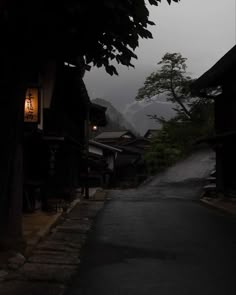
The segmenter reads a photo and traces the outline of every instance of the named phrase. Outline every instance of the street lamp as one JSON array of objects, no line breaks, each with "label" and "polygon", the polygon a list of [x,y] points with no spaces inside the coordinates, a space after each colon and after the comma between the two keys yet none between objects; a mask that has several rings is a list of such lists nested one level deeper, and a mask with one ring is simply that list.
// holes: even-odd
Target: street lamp
[{"label": "street lamp", "polygon": [[94,125],[92,127],[92,131],[96,132],[98,130],[98,126]]}]

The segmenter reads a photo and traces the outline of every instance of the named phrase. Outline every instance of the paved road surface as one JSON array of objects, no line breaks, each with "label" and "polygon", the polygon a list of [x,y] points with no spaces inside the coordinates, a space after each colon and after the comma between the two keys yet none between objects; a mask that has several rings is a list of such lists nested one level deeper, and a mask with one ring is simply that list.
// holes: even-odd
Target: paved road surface
[{"label": "paved road surface", "polygon": [[98,218],[97,225],[91,236],[80,271],[70,286],[67,295],[90,295],[94,294],[111,295],[172,295],[176,294],[187,295],[236,295],[236,249],[235,220],[200,204],[199,199],[204,178],[213,166],[213,157],[206,151],[201,151],[181,162],[156,178],[151,182],[135,190],[113,190],[110,195],[112,199]]}]

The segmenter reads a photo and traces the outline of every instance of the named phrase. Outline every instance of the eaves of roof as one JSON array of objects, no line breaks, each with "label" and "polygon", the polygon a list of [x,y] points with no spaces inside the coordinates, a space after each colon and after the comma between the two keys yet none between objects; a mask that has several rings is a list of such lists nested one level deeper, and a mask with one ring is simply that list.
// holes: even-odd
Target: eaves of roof
[{"label": "eaves of roof", "polygon": [[115,147],[101,143],[93,140],[89,140],[89,144],[99,147],[103,149],[109,150],[117,152],[122,152],[122,149],[119,149]]},{"label": "eaves of roof", "polygon": [[200,139],[197,142],[196,140],[196,144],[206,143],[211,144],[222,143],[228,141],[226,142],[231,142],[231,141],[235,142],[236,136],[236,131],[232,131],[230,132],[226,132],[217,134],[213,136],[208,137]]},{"label": "eaves of roof", "polygon": [[192,93],[196,94],[202,90],[203,89],[211,87],[221,86],[222,81],[226,78],[225,77],[232,73],[233,68],[235,74],[236,70],[235,72],[236,62],[236,44],[232,49],[227,52],[218,62],[201,76],[193,83],[191,87]]}]

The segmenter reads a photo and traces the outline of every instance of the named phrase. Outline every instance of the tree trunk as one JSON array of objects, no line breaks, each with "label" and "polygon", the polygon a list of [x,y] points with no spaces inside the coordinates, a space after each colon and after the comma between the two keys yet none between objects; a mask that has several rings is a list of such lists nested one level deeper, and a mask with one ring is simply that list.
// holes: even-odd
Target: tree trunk
[{"label": "tree trunk", "polygon": [[24,65],[21,63],[21,67],[17,67],[17,64],[12,62],[11,65],[6,64],[4,71],[1,72],[0,81],[0,101],[1,105],[0,110],[0,127],[2,139],[1,142],[1,160],[0,169],[1,173],[0,184],[0,249],[8,248],[13,249],[23,247],[22,224],[22,210],[23,188],[23,120],[24,100],[26,88],[24,81],[24,70],[22,71]]},{"label": "tree trunk", "polygon": [[173,84],[173,67],[174,69],[173,65],[171,70],[170,77],[170,90],[172,94],[173,98],[176,102],[181,108],[182,110],[188,118],[192,120],[192,116],[190,112],[187,109],[184,104],[183,102],[182,104],[181,98],[179,98],[175,91]]}]

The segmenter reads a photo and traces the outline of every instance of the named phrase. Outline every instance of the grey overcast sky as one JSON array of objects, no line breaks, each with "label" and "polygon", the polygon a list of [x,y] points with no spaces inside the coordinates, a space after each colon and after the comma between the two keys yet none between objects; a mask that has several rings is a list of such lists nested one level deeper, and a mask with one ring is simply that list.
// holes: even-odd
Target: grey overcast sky
[{"label": "grey overcast sky", "polygon": [[198,77],[207,70],[230,49],[236,44],[236,0],[182,0],[178,3],[173,3],[169,6],[166,0],[162,0],[162,3],[158,7],[154,6],[149,6],[150,15],[150,19],[157,24],[149,28],[153,35],[153,39],[140,41],[140,45],[136,52],[138,59],[133,61],[135,68],[127,68],[123,66],[118,66],[119,76],[110,76],[106,74],[104,69],[100,69],[94,68],[86,74],[85,81],[91,99],[98,97],[103,98],[111,102],[121,111],[125,110],[126,105],[133,102],[137,93],[138,89],[142,86],[146,76],[157,69],[157,63],[166,52],[180,52],[183,56],[187,58],[188,72],[194,77]]}]

